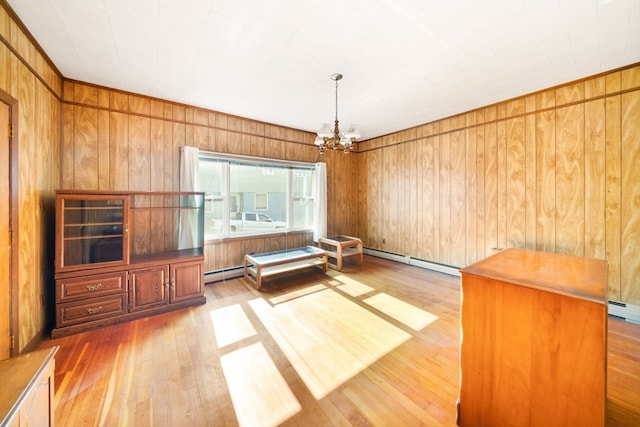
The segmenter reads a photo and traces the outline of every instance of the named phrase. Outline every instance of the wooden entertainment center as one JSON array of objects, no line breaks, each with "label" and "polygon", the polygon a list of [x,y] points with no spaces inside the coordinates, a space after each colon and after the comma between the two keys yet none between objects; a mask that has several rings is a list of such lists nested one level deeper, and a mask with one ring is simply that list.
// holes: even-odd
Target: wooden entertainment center
[{"label": "wooden entertainment center", "polygon": [[55,263],[56,305],[56,326],[52,332],[54,338],[205,302],[203,266],[204,224],[204,192],[122,192],[57,190],[56,195],[56,252]]}]

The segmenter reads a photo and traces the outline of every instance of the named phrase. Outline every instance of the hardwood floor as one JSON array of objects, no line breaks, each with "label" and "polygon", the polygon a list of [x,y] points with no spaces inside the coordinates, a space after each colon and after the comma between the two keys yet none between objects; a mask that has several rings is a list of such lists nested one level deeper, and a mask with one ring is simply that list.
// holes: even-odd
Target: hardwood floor
[{"label": "hardwood floor", "polygon": [[[459,321],[459,278],[368,256],[362,266],[346,264],[342,272],[313,273],[267,282],[263,293],[253,289],[241,278],[207,285],[207,304],[46,342],[42,347],[61,346],[56,357],[56,426],[102,425],[111,426],[237,426],[297,425],[304,426],[455,426],[455,403],[458,395]],[[640,326],[609,318],[607,426],[640,425]]]}]

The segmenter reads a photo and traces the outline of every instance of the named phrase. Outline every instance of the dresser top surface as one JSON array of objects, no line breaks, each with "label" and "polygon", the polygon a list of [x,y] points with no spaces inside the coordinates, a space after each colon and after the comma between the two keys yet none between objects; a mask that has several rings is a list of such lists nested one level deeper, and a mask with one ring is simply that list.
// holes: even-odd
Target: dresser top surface
[{"label": "dresser top surface", "polygon": [[575,256],[521,249],[506,249],[466,267],[460,270],[463,275],[467,274],[515,284],[536,289],[583,299],[603,304],[607,304],[607,261]]}]

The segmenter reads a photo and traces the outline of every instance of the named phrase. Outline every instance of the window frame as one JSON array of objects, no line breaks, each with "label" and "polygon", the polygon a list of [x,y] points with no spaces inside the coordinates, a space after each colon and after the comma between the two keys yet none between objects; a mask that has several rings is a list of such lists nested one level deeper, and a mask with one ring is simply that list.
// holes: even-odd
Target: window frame
[{"label": "window frame", "polygon": [[[312,179],[316,179],[316,163],[293,161],[222,153],[199,150],[199,161],[214,161],[222,164],[221,196],[213,196],[214,199],[222,199],[222,230],[218,233],[205,233],[205,240],[215,240],[228,237],[277,234],[294,231],[306,231],[313,232],[316,224],[301,226],[293,226],[294,218],[294,197],[293,188],[294,174],[304,170],[312,173]],[[255,167],[284,169],[288,171],[286,182],[285,204],[286,214],[285,228],[239,231],[231,231],[231,214],[230,210],[232,203],[231,199],[235,199],[235,205],[238,206],[238,192],[231,192],[231,164],[247,165]],[[313,204],[316,200],[315,190],[312,186],[311,197],[307,198]],[[254,208],[256,213],[268,210],[268,195],[267,197],[267,209]]]}]

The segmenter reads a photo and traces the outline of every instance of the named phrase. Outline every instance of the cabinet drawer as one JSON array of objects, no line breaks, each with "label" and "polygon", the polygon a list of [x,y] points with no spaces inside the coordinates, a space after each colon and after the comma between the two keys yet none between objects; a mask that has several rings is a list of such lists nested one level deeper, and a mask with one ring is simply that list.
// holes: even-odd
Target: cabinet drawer
[{"label": "cabinet drawer", "polygon": [[76,300],[89,297],[97,297],[110,295],[127,292],[127,271],[122,272],[110,273],[106,274],[85,276],[76,278],[62,279],[56,280],[56,300],[58,303]]},{"label": "cabinet drawer", "polygon": [[94,298],[59,304],[56,306],[56,317],[57,327],[61,327],[122,315],[127,313],[127,294],[118,294],[116,295],[98,298]]}]

